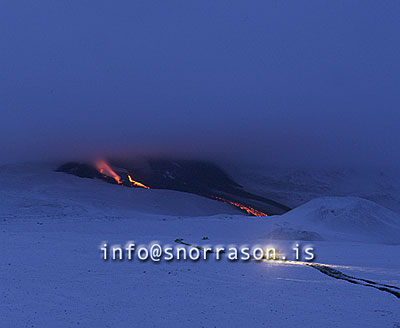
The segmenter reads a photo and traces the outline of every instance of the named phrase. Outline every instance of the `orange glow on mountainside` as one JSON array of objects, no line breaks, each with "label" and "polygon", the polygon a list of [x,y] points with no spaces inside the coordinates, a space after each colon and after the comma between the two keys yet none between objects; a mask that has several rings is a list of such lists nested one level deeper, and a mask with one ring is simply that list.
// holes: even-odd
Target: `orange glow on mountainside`
[{"label": "orange glow on mountainside", "polygon": [[101,160],[95,163],[96,167],[100,173],[106,176],[114,178],[118,184],[122,184],[123,183],[121,180],[120,176],[115,173],[115,172],[105,161]]},{"label": "orange glow on mountainside", "polygon": [[129,182],[130,182],[135,186],[144,188],[149,189],[151,188],[139,182],[132,179],[130,175],[128,175]]},{"label": "orange glow on mountainside", "polygon": [[230,201],[220,197],[214,197],[214,198],[223,202],[237,207],[251,215],[258,216],[256,217],[268,216],[268,215],[251,207],[242,205],[242,204],[236,202]]}]

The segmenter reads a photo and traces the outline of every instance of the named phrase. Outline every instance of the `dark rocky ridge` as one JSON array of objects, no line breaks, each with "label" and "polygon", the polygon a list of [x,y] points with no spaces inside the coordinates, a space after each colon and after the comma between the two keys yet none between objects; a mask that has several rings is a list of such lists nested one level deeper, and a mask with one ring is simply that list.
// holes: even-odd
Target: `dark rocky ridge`
[{"label": "dark rocky ridge", "polygon": [[[129,182],[128,173],[135,180],[140,182],[153,189],[166,189],[192,193],[213,199],[222,198],[232,202],[239,203],[247,207],[251,207],[269,215],[282,214],[291,209],[284,205],[267,198],[247,192],[242,186],[237,183],[219,167],[213,163],[193,160],[175,160],[153,159],[145,162],[133,162],[113,160],[109,162],[113,169],[121,178],[122,184],[131,187],[133,185]],[[111,183],[118,183],[112,178],[106,177],[97,171],[93,165],[84,163],[71,162],[60,166],[57,171],[67,173],[86,178],[96,178],[105,180]]]}]

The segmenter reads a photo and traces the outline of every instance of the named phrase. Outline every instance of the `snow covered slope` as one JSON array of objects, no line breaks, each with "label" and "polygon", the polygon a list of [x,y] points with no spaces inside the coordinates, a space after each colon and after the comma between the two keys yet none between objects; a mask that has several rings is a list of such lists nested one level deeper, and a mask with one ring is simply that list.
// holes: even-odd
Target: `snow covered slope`
[{"label": "snow covered slope", "polygon": [[[181,238],[190,243],[202,245],[266,245],[273,242],[275,247],[290,251],[294,242],[314,246],[317,262],[324,263],[346,274],[384,284],[400,286],[400,245],[375,244],[355,242],[375,235],[377,243],[381,234],[371,235],[371,229],[395,225],[397,220],[392,212],[372,203],[352,198],[318,199],[282,216],[259,218],[244,216],[228,205],[185,193],[126,188],[94,180],[80,178],[51,171],[56,165],[25,165],[0,166],[0,299],[0,327],[226,327],[400,327],[399,299],[384,291],[330,277],[301,262],[231,262],[226,260],[154,262],[122,261],[103,261],[99,247],[105,242],[122,246],[128,241],[134,241],[138,245],[158,241],[162,244],[174,245],[174,239]],[[280,227],[288,231],[287,240],[271,240],[269,233]],[[315,234],[299,233],[294,229],[315,231]],[[370,230],[359,232],[366,223],[372,225]]]},{"label": "snow covered slope", "polygon": [[20,165],[5,165],[0,167],[0,194],[1,200],[0,215],[10,217],[45,216],[74,218],[91,216],[95,214],[113,217],[117,217],[124,213],[131,213],[136,212],[146,214],[180,215],[191,216],[213,215],[222,213],[235,214],[242,213],[231,206],[191,194],[173,191],[149,190],[138,188],[129,188],[116,185],[109,185],[103,181],[92,179],[84,179],[54,171],[58,164],[22,164]]}]

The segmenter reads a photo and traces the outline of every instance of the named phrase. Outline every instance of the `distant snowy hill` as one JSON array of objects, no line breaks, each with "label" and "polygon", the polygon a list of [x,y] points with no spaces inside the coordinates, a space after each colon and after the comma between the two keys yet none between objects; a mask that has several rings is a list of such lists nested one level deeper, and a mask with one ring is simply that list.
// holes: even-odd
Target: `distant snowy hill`
[{"label": "distant snowy hill", "polygon": [[321,196],[352,196],[367,199],[377,203],[380,205],[400,213],[400,175],[398,171],[379,169],[322,168],[307,168],[295,167],[289,168],[274,166],[268,166],[240,167],[225,165],[224,167],[233,178],[248,190],[271,198],[288,206],[293,208],[305,203],[308,201]]},{"label": "distant snowy hill", "polygon": [[[320,197],[312,200],[300,206],[277,218],[273,217],[275,222],[279,222],[280,230],[275,231],[274,237],[284,239],[286,234],[290,231],[303,231],[309,233],[312,240],[318,240],[317,236],[313,237],[311,232],[316,233],[324,239],[333,240],[340,240],[359,241],[373,243],[396,244],[400,244],[400,215],[371,201],[355,197]],[[291,239],[307,239],[299,233],[293,235]]]}]

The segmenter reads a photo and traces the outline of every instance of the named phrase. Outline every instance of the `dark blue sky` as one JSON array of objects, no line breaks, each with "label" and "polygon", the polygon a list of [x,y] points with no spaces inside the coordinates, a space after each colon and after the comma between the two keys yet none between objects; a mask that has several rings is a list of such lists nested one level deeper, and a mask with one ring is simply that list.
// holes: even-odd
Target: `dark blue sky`
[{"label": "dark blue sky", "polygon": [[361,163],[375,165],[400,164],[398,146],[400,139],[400,1],[342,1],[214,0],[106,1],[2,0],[0,4],[0,134],[1,160],[82,156],[103,154],[124,149],[133,155],[145,152],[191,154],[291,163]]}]

